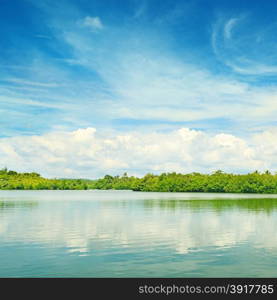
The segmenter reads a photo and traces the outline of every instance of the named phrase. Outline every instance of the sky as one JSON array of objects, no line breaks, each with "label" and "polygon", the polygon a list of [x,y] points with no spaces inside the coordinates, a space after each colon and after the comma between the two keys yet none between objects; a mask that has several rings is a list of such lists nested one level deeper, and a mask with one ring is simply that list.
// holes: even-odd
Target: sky
[{"label": "sky", "polygon": [[212,172],[218,169],[228,172],[243,173],[269,170],[273,172],[277,171],[277,39],[277,1],[242,0],[238,1],[212,0],[175,1],[169,0],[39,0],[0,0],[0,166],[19,171],[36,171],[47,177],[97,178],[106,174],[117,175],[126,172],[131,175],[141,176],[146,173],[179,172]]}]

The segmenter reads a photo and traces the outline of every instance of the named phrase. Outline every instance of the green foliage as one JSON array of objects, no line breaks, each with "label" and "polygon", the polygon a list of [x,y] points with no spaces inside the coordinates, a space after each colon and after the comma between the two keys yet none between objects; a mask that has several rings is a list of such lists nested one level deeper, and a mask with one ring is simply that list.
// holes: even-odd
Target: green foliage
[{"label": "green foliage", "polygon": [[152,192],[202,192],[252,193],[277,194],[277,174],[274,175],[267,171],[263,174],[256,171],[248,174],[242,175],[225,173],[219,170],[211,174],[189,173],[191,174],[163,173],[161,175],[147,174],[141,178],[130,176],[125,173],[121,176],[115,176],[107,175],[100,179],[96,180],[74,179],[47,179],[42,177],[37,173],[18,173],[5,168],[0,171],[0,189],[28,189],[41,190],[45,189],[54,190],[80,190],[93,189],[108,190],[106,189],[123,190],[143,191]]},{"label": "green foliage", "polygon": [[91,187],[93,180],[75,179],[47,179],[40,176],[40,174],[34,172],[30,173],[18,173],[14,171],[10,171],[5,168],[5,169],[0,170],[0,189],[5,190],[17,190],[21,189],[28,190],[75,190],[79,189],[80,190],[85,190]]}]

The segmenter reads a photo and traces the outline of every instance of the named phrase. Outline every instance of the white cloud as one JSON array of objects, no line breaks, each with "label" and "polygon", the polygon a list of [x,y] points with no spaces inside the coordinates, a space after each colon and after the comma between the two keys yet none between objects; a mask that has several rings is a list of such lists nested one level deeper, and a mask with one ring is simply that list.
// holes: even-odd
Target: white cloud
[{"label": "white cloud", "polygon": [[45,82],[47,83],[42,82],[32,81],[25,80],[20,78],[9,78],[4,80],[6,81],[21,85],[26,86],[43,87],[50,88],[54,87],[53,88],[60,86],[58,84],[53,82],[51,83]]},{"label": "white cloud", "polygon": [[[273,22],[266,27],[262,27],[258,28],[250,17],[246,15],[241,15],[243,16],[227,19],[220,17],[214,25],[212,36],[212,46],[217,58],[229,67],[234,71],[246,75],[258,75],[271,76],[277,74],[277,58],[275,48],[276,44],[274,38],[274,32],[276,32],[276,23]],[[234,36],[233,31],[236,25],[236,33]]]},{"label": "white cloud", "polygon": [[148,172],[158,173],[175,171],[184,173],[193,171],[210,172],[219,169],[229,172],[249,172],[257,169],[263,171],[267,169],[275,172],[277,168],[277,130],[266,131],[244,139],[233,135],[224,133],[218,134],[211,134],[186,128],[163,133],[155,132],[150,133],[140,132],[116,133],[111,134],[98,133],[93,127],[69,132],[54,132],[39,136],[25,136],[0,139],[0,165],[19,171],[36,171],[45,176],[97,178],[106,174],[121,174],[126,171],[130,174],[143,175]]},{"label": "white cloud", "polygon": [[[275,123],[277,88],[273,85],[256,85],[255,81],[249,82],[223,74],[215,74],[192,60],[188,63],[188,55],[184,52],[181,57],[170,51],[163,36],[148,30],[142,34],[138,31],[114,27],[108,31],[103,39],[76,26],[76,20],[81,20],[78,26],[96,26],[100,29],[102,23],[99,17],[90,17],[82,18],[78,15],[70,20],[70,26],[58,19],[50,25],[54,36],[72,49],[72,56],[63,60],[52,60],[38,53],[32,57],[21,75],[7,74],[3,77],[13,81],[12,85],[6,83],[0,87],[0,95],[1,109],[7,111],[7,119],[0,124],[4,135],[10,135],[23,129],[27,134],[40,130],[46,132],[58,126],[64,126],[69,129],[92,126],[113,127],[128,126],[130,120],[149,131],[162,126],[167,129],[179,126],[188,126],[217,131],[221,129],[223,125],[227,132],[244,134],[254,128],[270,126]],[[230,45],[232,45],[243,23],[240,18],[235,17],[219,24],[214,33],[214,45],[219,57],[223,54],[219,46],[224,38],[224,30],[230,33]],[[51,108],[50,117],[46,122],[34,110],[46,111]],[[81,72],[80,76],[76,70],[68,70],[74,65],[80,65],[89,72]],[[234,64],[233,68],[240,68],[240,73],[249,70],[249,65],[246,70],[241,64]],[[24,116],[14,119],[15,110],[23,112]],[[28,130],[25,123],[27,119],[31,120]],[[226,64],[235,63],[227,59]],[[239,24],[235,25],[236,19],[240,19]],[[255,69],[257,74],[258,65],[254,64]],[[265,70],[261,66],[260,73]],[[5,127],[1,124],[5,121]],[[133,129],[137,125],[131,125]]]},{"label": "white cloud", "polygon": [[224,30],[224,34],[225,38],[230,39],[231,37],[231,35],[233,28],[238,21],[240,19],[236,18],[231,18],[230,21],[229,19],[225,25]]},{"label": "white cloud", "polygon": [[99,30],[103,29],[103,25],[101,20],[100,18],[96,16],[97,17],[92,17],[88,16],[84,18],[83,22],[83,26],[90,28],[92,30]]},{"label": "white cloud", "polygon": [[[187,122],[208,119],[224,118],[238,124],[240,128],[253,127],[251,122],[259,122],[255,115],[258,107],[263,106],[265,97],[274,97],[277,93],[275,86],[258,86],[235,78],[222,75],[216,75],[203,68],[186,62],[167,52],[165,56],[153,50],[146,50],[148,46],[136,45],[135,50],[129,51],[129,46],[134,42],[126,32],[127,48],[119,42],[120,50],[115,42],[113,54],[107,53],[101,45],[95,46],[89,38],[71,33],[67,33],[64,37],[67,43],[75,49],[76,61],[84,67],[96,71],[109,88],[111,98],[106,97],[105,102],[97,108],[97,115],[105,119],[113,119],[160,120],[170,122]],[[270,121],[275,120],[271,115],[268,119],[269,113],[259,117],[263,120]],[[217,52],[217,35],[214,39]],[[95,103],[92,111],[96,111]],[[111,41],[116,38],[112,35]],[[210,122],[206,122],[208,127]]]}]

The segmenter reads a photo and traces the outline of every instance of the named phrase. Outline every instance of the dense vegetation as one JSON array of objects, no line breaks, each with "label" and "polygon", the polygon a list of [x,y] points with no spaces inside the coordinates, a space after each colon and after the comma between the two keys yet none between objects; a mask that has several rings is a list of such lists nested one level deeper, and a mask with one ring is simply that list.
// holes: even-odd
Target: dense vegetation
[{"label": "dense vegetation", "polygon": [[46,189],[55,190],[59,189],[60,190],[72,190],[79,189],[81,190],[90,188],[92,187],[88,185],[93,181],[81,179],[47,179],[42,177],[37,173],[16,173],[18,172],[7,170],[7,168],[0,170],[0,189],[9,190],[19,190],[23,189],[30,190],[41,190]]},{"label": "dense vegetation", "polygon": [[128,176],[125,172],[123,176],[115,176],[107,175],[102,178],[97,180],[75,179],[47,179],[42,177],[36,173],[19,173],[5,169],[0,170],[0,189],[32,189],[71,190],[100,189],[105,190],[109,189],[122,190],[145,191],[166,192],[215,192],[238,193],[258,193],[273,194],[277,193],[277,175],[273,175],[268,171],[264,173],[255,172],[243,175],[225,173],[221,171],[217,171],[211,174],[190,173],[190,174],[165,173],[158,175],[148,174],[141,178]]}]

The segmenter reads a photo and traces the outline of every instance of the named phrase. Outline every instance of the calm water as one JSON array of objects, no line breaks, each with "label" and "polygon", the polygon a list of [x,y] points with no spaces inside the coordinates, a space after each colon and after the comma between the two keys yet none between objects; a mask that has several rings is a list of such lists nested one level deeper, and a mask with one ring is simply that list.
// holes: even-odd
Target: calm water
[{"label": "calm water", "polygon": [[144,193],[124,191],[0,191],[0,277],[212,277],[277,277],[277,199],[272,196],[219,194],[165,193]]}]

